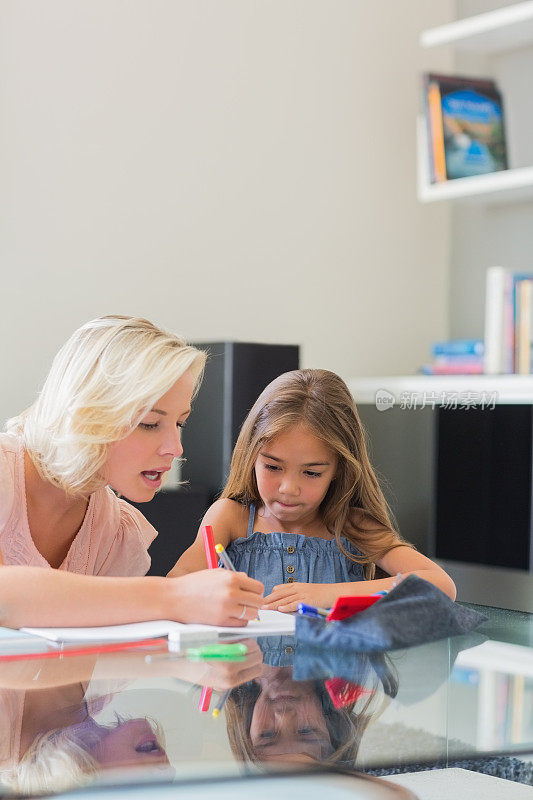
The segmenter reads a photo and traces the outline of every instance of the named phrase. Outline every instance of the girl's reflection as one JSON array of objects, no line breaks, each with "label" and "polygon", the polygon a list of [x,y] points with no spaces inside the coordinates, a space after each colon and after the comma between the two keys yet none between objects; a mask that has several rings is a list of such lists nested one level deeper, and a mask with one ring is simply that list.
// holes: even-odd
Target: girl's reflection
[{"label": "girl's reflection", "polygon": [[296,682],[292,680],[292,671],[290,667],[275,668],[267,666],[258,683],[260,691],[253,708],[250,725],[250,741],[255,753],[264,760],[277,759],[279,755],[302,755],[317,760],[323,760],[330,755],[333,750],[330,731],[327,724],[323,706],[324,702],[323,692],[312,681]]},{"label": "girl's reflection", "polygon": [[357,699],[340,708],[336,708],[324,682],[320,680],[293,681],[292,667],[264,665],[260,678],[234,689],[226,704],[226,717],[230,744],[234,755],[238,760],[252,762],[300,763],[315,762],[339,763],[353,765],[362,735],[372,716],[380,706],[384,695],[377,692],[377,674],[371,670],[374,685],[365,687],[360,685]]}]

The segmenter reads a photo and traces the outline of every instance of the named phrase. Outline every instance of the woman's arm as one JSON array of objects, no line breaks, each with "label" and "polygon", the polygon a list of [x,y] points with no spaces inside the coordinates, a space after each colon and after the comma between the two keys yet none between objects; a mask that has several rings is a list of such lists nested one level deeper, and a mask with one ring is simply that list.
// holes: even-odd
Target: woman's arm
[{"label": "woman's arm", "polygon": [[[234,501],[227,498],[221,498],[210,507],[203,518],[196,538],[192,545],[183,553],[172,570],[168,573],[168,577],[176,577],[201,570],[206,569],[207,565],[202,529],[206,525],[212,525],[215,543],[219,543],[226,547],[234,537],[232,534],[238,526],[242,516],[246,516],[246,511],[243,506]],[[244,521],[244,530],[246,530],[246,521]]]},{"label": "woman's arm", "polygon": [[[0,662],[0,689],[13,689],[34,691],[87,682],[94,678],[107,681],[126,681],[172,677],[190,683],[202,684],[224,689],[230,688],[258,676],[261,672],[262,652],[255,640],[244,638],[248,651],[241,661],[206,660],[199,662],[182,658],[178,659],[166,650],[158,652],[144,648],[138,650],[70,657],[60,657],[44,660],[38,658],[20,661]],[[148,654],[153,660],[146,660]]]},{"label": "woman's arm", "polygon": [[[256,617],[257,610],[263,603],[263,584],[241,573],[234,573],[224,570],[206,570],[170,580],[161,577],[119,578],[80,575],[59,570],[19,566],[0,566],[0,624],[11,628],[51,626],[89,626],[108,625],[161,619],[242,627],[250,619]],[[240,618],[245,605],[245,616]]]}]

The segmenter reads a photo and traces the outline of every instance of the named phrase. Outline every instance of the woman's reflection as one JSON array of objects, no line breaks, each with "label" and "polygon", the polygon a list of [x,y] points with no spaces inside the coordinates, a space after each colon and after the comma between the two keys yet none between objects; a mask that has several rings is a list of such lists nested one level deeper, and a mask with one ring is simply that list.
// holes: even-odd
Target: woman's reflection
[{"label": "woman's reflection", "polygon": [[111,699],[112,695],[88,698],[84,696],[83,689],[78,685],[24,693],[2,691],[1,703],[11,711],[9,722],[11,726],[9,733],[11,756],[9,765],[5,764],[0,773],[0,781],[15,791],[25,794],[63,790],[85,783],[103,770],[139,766],[152,769],[170,769],[161,731],[157,723],[147,718],[123,719],[117,715],[114,724],[99,725],[94,718]]},{"label": "woman's reflection", "polygon": [[174,769],[170,767],[161,726],[149,717],[124,718],[116,714],[113,723],[102,725],[96,721],[103,709],[112,710],[114,700],[136,679],[174,678],[176,692],[189,692],[191,684],[208,685],[221,693],[261,674],[262,652],[255,641],[245,640],[248,648],[246,658],[234,662],[212,661],[192,662],[185,658],[174,658],[166,651],[158,652],[155,660],[147,661],[144,652],[112,654],[101,656],[0,663],[0,783],[17,792],[25,794],[57,792],[87,783],[106,770],[142,768],[143,775],[155,769],[159,777],[174,776]]}]

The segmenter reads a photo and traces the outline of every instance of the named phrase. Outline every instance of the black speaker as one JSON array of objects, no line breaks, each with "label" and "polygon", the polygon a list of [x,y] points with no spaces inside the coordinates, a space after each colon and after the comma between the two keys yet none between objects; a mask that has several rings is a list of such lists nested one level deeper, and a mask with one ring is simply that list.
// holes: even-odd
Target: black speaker
[{"label": "black speaker", "polygon": [[212,498],[222,490],[228,475],[232,452],[241,426],[248,412],[265,386],[282,373],[299,368],[299,345],[289,345],[234,342],[211,342],[207,343],[195,343],[198,348],[208,351],[209,356],[202,385],[193,403],[193,410],[183,432],[184,458],[182,476],[193,486],[205,486]]}]

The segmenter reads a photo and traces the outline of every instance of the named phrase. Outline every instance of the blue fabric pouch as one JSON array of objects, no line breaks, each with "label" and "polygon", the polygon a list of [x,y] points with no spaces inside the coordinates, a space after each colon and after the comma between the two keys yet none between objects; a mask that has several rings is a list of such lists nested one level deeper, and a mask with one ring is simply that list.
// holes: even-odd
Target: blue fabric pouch
[{"label": "blue fabric pouch", "polygon": [[432,584],[414,575],[410,575],[380,600],[367,609],[345,620],[328,622],[324,620],[298,615],[296,622],[296,639],[304,644],[340,651],[379,652],[404,648],[470,632],[488,619],[483,614],[455,603],[444,593]]}]

